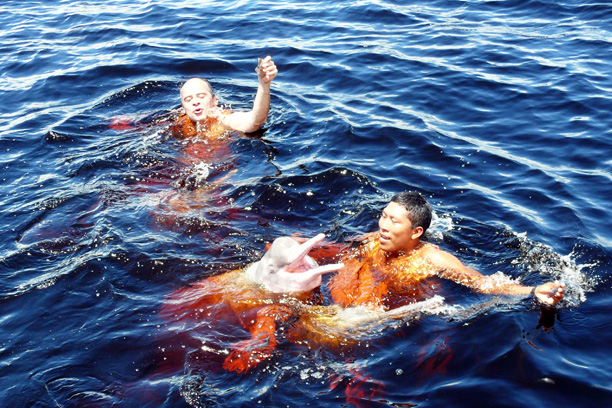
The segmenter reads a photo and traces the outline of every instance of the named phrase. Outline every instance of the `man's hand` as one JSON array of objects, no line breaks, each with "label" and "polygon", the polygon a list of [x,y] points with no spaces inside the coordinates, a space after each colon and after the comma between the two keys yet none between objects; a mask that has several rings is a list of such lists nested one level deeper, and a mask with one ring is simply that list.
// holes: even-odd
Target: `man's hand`
[{"label": "man's hand", "polygon": [[563,299],[564,295],[564,290],[565,286],[566,286],[564,282],[554,281],[556,282],[550,282],[537,286],[535,290],[534,294],[537,300],[546,305],[553,305],[557,303]]},{"label": "man's hand", "polygon": [[276,76],[278,72],[277,68],[274,62],[271,57],[272,56],[268,56],[262,60],[258,66],[258,75],[260,80],[265,84],[269,84]]}]

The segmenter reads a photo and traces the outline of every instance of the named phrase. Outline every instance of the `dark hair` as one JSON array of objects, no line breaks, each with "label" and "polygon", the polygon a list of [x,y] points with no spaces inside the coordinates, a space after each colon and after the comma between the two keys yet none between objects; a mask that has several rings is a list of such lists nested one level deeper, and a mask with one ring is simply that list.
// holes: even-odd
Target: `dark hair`
[{"label": "dark hair", "polygon": [[423,228],[424,232],[428,229],[431,223],[432,215],[431,207],[427,200],[420,193],[412,191],[407,192],[401,192],[396,194],[392,197],[391,201],[403,206],[408,211],[410,220],[413,228],[420,226]]}]

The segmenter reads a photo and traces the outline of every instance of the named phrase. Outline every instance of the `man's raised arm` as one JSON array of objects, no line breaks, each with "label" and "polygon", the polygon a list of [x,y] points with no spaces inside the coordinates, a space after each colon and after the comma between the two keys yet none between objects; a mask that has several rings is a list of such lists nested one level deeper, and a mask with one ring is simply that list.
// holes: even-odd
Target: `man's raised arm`
[{"label": "man's raised arm", "polygon": [[223,123],[232,129],[248,133],[257,131],[265,122],[268,116],[270,104],[270,85],[272,80],[276,77],[278,70],[271,57],[267,56],[265,59],[261,60],[256,70],[258,73],[258,89],[254,101],[252,110],[245,112],[234,112],[223,119]]}]

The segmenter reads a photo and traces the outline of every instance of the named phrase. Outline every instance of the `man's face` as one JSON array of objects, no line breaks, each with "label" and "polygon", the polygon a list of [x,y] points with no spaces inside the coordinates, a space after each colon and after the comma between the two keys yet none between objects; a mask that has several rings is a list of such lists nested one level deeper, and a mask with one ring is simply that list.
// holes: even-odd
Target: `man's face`
[{"label": "man's face", "polygon": [[380,248],[385,251],[390,252],[403,251],[408,252],[414,248],[422,232],[420,227],[412,229],[412,224],[409,218],[409,213],[404,206],[391,201],[383,211],[379,220]]},{"label": "man's face", "polygon": [[206,82],[198,78],[194,78],[187,81],[183,86],[180,91],[182,106],[185,112],[190,119],[195,122],[200,121],[206,118],[211,108],[217,106],[217,99]]}]

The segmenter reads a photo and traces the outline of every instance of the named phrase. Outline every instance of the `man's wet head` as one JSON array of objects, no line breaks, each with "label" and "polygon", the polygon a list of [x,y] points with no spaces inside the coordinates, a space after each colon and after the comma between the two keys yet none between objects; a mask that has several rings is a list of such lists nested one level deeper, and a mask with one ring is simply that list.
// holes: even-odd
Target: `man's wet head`
[{"label": "man's wet head", "polygon": [[431,207],[425,198],[420,194],[416,192],[403,192],[395,195],[383,211],[379,220],[380,248],[387,252],[409,252],[417,246],[421,238],[431,223]]},{"label": "man's wet head", "polygon": [[193,78],[186,81],[182,87],[180,93],[182,106],[185,112],[190,119],[195,122],[203,120],[207,117],[210,110],[218,105],[218,101],[210,84],[208,81],[200,78]]}]

